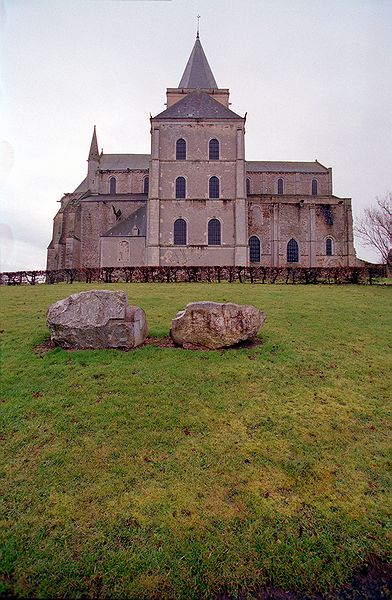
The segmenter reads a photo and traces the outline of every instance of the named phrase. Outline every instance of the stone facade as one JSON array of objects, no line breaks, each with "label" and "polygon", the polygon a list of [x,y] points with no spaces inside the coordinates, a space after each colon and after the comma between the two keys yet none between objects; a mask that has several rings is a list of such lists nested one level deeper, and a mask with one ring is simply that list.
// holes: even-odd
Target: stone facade
[{"label": "stone facade", "polygon": [[334,197],[332,189],[332,170],[317,162],[245,161],[245,119],[229,109],[229,89],[218,89],[198,37],[179,86],[167,89],[166,110],[151,119],[151,155],[99,153],[95,127],[89,153],[87,178],[73,192],[62,197],[61,206],[54,219],[52,240],[48,248],[47,269],[108,266],[206,265],[321,266],[351,266],[357,264],[353,244],[351,199]]}]

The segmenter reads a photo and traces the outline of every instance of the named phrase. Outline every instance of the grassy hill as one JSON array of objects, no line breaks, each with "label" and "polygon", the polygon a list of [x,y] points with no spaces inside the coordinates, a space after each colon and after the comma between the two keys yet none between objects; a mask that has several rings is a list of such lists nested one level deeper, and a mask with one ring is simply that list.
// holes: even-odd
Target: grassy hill
[{"label": "grassy hill", "polygon": [[98,288],[97,284],[0,288],[2,312],[2,493],[3,594],[46,597],[110,596],[140,598],[194,598],[244,590],[244,594],[268,585],[299,591],[326,591],[347,582],[354,570],[374,556],[386,558],[390,484],[388,479],[389,403],[391,385],[390,288],[365,286],[268,286],[241,284],[117,284],[105,287],[127,291],[130,302],[146,309],[151,336],[167,336],[172,316],[188,302],[205,299],[254,304],[267,312],[268,319],[260,335],[262,343],[255,348],[207,352],[146,346],[127,353],[114,350],[34,353],[34,348],[48,336],[44,317],[48,304],[77,291]]}]

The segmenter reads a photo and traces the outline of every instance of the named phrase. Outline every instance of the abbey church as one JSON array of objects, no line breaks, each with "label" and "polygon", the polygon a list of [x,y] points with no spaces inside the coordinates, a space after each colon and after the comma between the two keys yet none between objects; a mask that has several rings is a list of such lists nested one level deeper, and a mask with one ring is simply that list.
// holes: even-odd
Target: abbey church
[{"label": "abbey church", "polygon": [[95,126],[88,157],[88,169],[86,177],[75,190],[61,197],[61,206],[54,219],[52,240],[48,248],[47,269],[157,265],[200,266],[302,266],[306,267],[355,265],[357,261],[353,245],[351,199],[335,197],[332,192],[332,170],[317,162],[247,161],[245,157],[245,118],[230,110],[229,89],[218,87],[198,36],[178,87],[167,89],[166,109],[151,119],[151,154],[107,154],[99,151]]}]

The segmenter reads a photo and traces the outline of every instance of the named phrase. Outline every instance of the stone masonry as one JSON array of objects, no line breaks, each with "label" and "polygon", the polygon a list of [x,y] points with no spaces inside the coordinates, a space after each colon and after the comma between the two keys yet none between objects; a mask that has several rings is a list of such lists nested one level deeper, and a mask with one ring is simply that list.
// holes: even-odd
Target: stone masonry
[{"label": "stone masonry", "polygon": [[[332,189],[332,170],[317,162],[245,161],[245,118],[232,111],[229,102],[229,90],[217,86],[198,36],[178,88],[167,88],[166,110],[151,119],[151,154],[111,154],[99,153],[95,126],[89,152],[87,176],[74,192],[64,195],[53,223],[53,237],[48,248],[47,269],[109,266],[178,265],[183,266],[213,265],[312,266],[352,266],[357,264],[353,243],[351,199],[334,197]],[[179,190],[179,181],[183,179],[183,189]],[[215,154],[211,152],[211,144],[215,145]]]}]

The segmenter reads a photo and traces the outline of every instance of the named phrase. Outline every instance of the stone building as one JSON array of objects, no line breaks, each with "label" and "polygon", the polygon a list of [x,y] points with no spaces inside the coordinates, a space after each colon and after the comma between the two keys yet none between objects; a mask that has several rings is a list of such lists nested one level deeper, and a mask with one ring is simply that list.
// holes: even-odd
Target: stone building
[{"label": "stone building", "polygon": [[245,118],[229,109],[229,89],[218,88],[198,36],[178,87],[167,89],[166,109],[151,119],[151,154],[113,154],[99,153],[95,126],[89,152],[87,176],[74,191],[61,197],[61,206],[54,219],[53,238],[48,248],[47,269],[106,266],[187,265],[339,266],[356,265],[352,228],[351,198],[337,198],[332,192],[332,170],[317,162],[245,161]]}]

